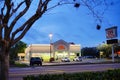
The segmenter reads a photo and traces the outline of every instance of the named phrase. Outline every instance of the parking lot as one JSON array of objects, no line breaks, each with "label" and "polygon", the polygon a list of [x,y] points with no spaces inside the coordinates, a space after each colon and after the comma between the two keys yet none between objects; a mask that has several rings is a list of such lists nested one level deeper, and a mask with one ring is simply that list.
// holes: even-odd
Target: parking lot
[{"label": "parking lot", "polygon": [[[65,64],[63,65],[68,64],[66,65],[73,64],[85,64],[98,63],[107,63],[112,62],[112,59],[106,59],[102,58],[104,59],[82,59],[82,61],[75,61],[71,60],[70,62],[63,62],[59,61],[47,62],[43,62],[43,66],[46,66],[49,65],[47,66],[52,65],[61,65]],[[29,65],[29,61],[19,61],[19,63],[24,64],[25,64]],[[115,62],[120,62],[120,60],[115,60]]]}]

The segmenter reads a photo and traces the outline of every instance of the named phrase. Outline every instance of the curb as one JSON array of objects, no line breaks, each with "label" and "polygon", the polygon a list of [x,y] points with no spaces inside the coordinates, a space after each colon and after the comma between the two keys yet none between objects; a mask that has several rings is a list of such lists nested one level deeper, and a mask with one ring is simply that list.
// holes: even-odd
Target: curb
[{"label": "curb", "polygon": [[120,63],[120,62],[99,62],[95,63],[87,62],[85,63],[62,63],[64,64],[56,63],[50,63],[42,65],[43,66],[56,66],[69,65],[83,65],[96,64],[103,64],[116,63]]}]

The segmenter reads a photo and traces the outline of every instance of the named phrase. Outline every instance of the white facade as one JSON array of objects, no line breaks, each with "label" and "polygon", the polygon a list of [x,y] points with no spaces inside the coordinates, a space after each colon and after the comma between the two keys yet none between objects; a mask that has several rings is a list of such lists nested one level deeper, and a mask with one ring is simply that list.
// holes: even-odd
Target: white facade
[{"label": "white facade", "polygon": [[50,45],[51,44],[32,44],[27,47],[25,51],[25,60],[29,60],[31,56],[32,57],[42,57],[44,61],[48,61],[51,57],[55,59],[55,60],[59,60],[64,57],[68,57],[72,59],[73,58],[79,55],[80,56],[81,56],[80,45],[81,44],[72,44],[68,43],[63,40],[59,40],[55,42]]}]

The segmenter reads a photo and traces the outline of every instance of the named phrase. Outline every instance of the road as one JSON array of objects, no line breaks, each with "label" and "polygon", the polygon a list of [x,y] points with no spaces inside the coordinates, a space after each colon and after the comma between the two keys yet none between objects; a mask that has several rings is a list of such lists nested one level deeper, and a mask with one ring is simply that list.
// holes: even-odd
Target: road
[{"label": "road", "polygon": [[112,63],[114,64],[110,63],[112,64],[94,64],[80,65],[68,65],[54,66],[47,66],[35,67],[21,68],[10,68],[9,73],[10,78],[8,79],[13,80],[22,80],[23,75],[24,76],[31,75],[46,74],[48,73],[49,74],[67,73],[80,72],[95,71],[102,71],[111,69],[115,69],[120,68],[120,63]]}]

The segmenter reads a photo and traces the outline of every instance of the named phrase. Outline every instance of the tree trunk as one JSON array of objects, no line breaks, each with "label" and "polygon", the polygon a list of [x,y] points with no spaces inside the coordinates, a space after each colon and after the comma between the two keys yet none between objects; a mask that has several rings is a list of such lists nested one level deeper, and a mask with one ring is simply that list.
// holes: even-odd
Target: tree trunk
[{"label": "tree trunk", "polygon": [[3,54],[1,55],[0,64],[0,80],[8,80],[9,76],[9,56],[8,52],[2,51],[0,51],[1,53],[0,54]]}]

